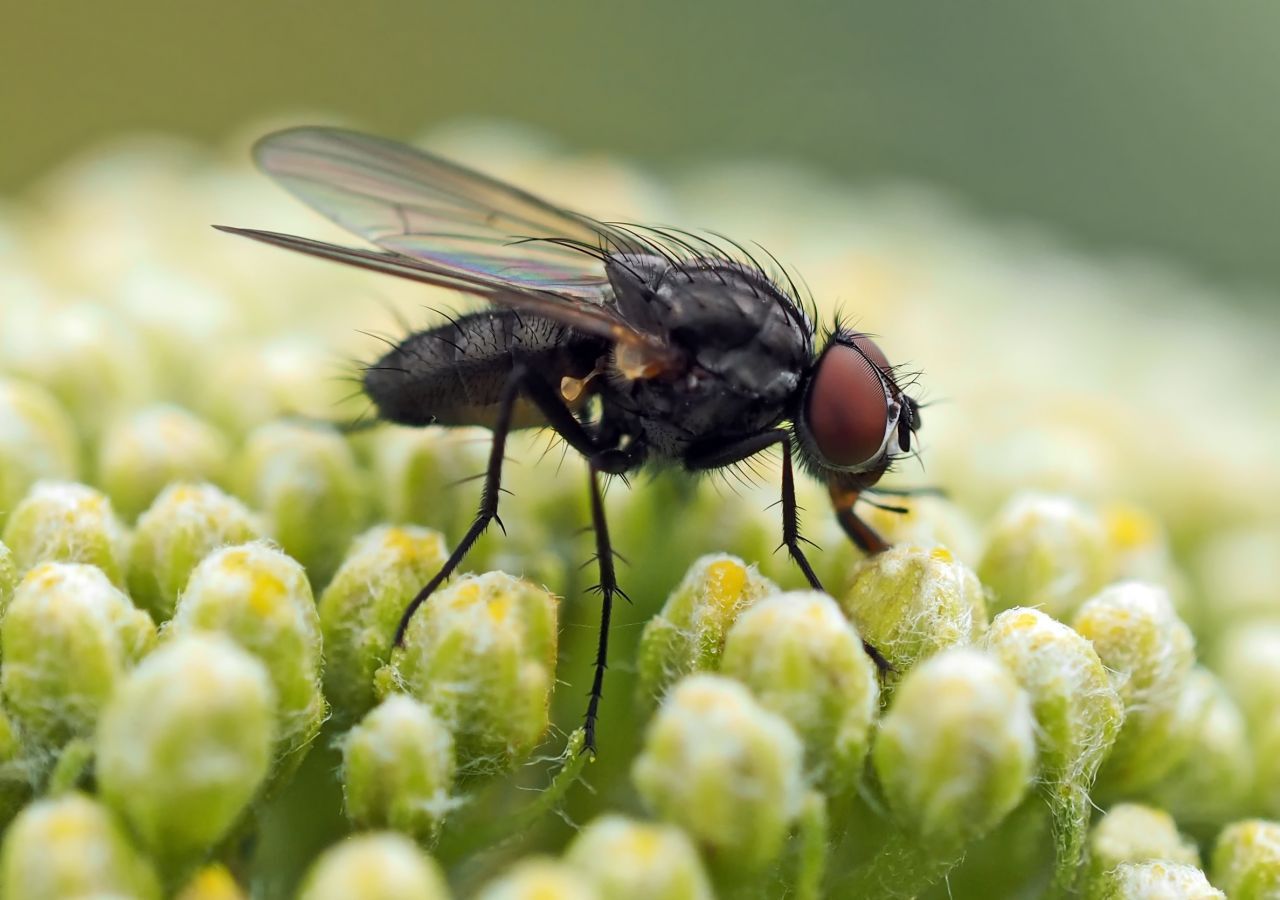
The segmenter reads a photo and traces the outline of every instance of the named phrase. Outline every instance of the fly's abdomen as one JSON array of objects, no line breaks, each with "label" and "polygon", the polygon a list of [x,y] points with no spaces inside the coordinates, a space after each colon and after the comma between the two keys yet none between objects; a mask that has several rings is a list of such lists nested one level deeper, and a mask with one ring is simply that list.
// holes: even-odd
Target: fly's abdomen
[{"label": "fly's abdomen", "polygon": [[[607,348],[599,339],[581,336],[556,322],[510,311],[495,310],[464,315],[440,327],[412,334],[364,371],[363,386],[382,419],[413,427],[431,424],[493,426],[500,394],[515,365],[519,362],[558,390],[563,378],[584,378]],[[521,399],[516,408],[512,427],[521,428],[546,424],[535,407]]]}]

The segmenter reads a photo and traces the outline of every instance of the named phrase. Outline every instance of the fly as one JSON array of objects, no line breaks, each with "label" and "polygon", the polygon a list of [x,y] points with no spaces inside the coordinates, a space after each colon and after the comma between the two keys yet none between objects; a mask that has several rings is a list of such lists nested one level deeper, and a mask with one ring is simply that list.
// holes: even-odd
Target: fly
[{"label": "fly", "polygon": [[[221,229],[299,252],[477,296],[491,307],[410,335],[363,372],[363,387],[383,420],[411,426],[484,424],[493,430],[493,439],[477,517],[448,559],[405,609],[394,639],[400,644],[413,613],[452,574],[477,539],[497,517],[505,442],[513,428],[548,427],[586,459],[602,601],[600,635],[585,723],[586,748],[593,749],[607,655],[610,614],[618,586],[600,488],[600,475],[624,475],[651,463],[675,463],[694,473],[734,465],[772,448],[780,449],[782,543],[814,589],[823,590],[801,547],[792,463],[827,485],[840,524],[855,544],[870,554],[888,545],[853,509],[895,461],[908,453],[920,420],[919,404],[905,393],[885,355],[868,335],[837,325],[817,348],[813,324],[789,281],[784,287],[736,244],[732,248],[681,231],[607,223],[557,207],[510,185],[397,142],[339,129],[306,127],[271,134],[256,144],[255,157],[262,170],[308,205],[378,249],[350,248],[272,232],[226,227]],[[881,669],[888,665],[873,646],[863,644]]]}]

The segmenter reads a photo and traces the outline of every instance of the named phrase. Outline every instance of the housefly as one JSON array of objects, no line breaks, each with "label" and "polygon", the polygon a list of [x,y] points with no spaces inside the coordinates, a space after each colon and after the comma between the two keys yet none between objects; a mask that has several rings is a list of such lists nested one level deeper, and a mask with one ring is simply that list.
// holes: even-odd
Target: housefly
[{"label": "housefly", "polygon": [[[363,373],[363,387],[382,419],[409,426],[486,424],[494,433],[479,510],[467,532],[438,572],[408,604],[395,636],[399,644],[414,612],[450,576],[498,513],[504,447],[511,429],[548,427],[586,459],[602,601],[599,643],[585,721],[586,747],[594,749],[613,598],[620,594],[601,496],[600,475],[624,475],[647,465],[669,463],[697,473],[731,466],[769,449],[780,449],[782,542],[813,588],[822,588],[801,547],[792,461],[827,486],[840,524],[854,543],[870,554],[886,548],[882,539],[854,512],[854,505],[909,448],[920,423],[919,405],[904,391],[884,354],[868,335],[837,325],[817,348],[814,327],[789,279],[772,277],[741,246],[671,229],[603,222],[555,206],[517,188],[403,144],[344,130],[308,126],[268,135],[254,149],[258,166],[296,197],[378,249],[349,248],[283,234],[240,228],[222,229],[273,245],[407,279],[461,291],[487,301],[490,307],[408,336]],[[885,660],[868,644],[866,649],[883,668]]]}]

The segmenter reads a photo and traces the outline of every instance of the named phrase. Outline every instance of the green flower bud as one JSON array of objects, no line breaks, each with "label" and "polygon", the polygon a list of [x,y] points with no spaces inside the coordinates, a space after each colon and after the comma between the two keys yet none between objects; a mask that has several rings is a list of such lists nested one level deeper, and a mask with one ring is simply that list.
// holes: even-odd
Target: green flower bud
[{"label": "green flower bud", "polygon": [[758,870],[778,858],[792,823],[801,811],[805,795],[802,745],[787,721],[762,707],[740,683],[720,676],[696,673],[675,684],[647,728],[642,751],[633,763],[632,780],[647,806],[686,831],[719,861],[743,871]]},{"label": "green flower bud", "polygon": [[1166,590],[1150,584],[1130,581],[1111,585],[1081,607],[1072,623],[1076,631],[1091,641],[1102,662],[1112,674],[1127,712],[1123,726],[1099,776],[1099,787],[1111,792],[1130,792],[1154,784],[1184,757],[1190,746],[1190,736],[1177,730],[1180,698],[1194,659],[1194,640],[1187,626],[1177,617]]},{"label": "green flower bud", "polygon": [[1280,715],[1280,623],[1255,620],[1236,625],[1223,634],[1214,651],[1215,670],[1219,673],[1225,687],[1240,705],[1242,711],[1254,729],[1261,730],[1274,718]]},{"label": "green flower bud", "polygon": [[321,690],[321,636],[318,616],[309,583],[301,566],[282,552],[264,543],[252,543],[214,551],[195,568],[181,597],[167,633],[174,637],[208,631],[223,632],[265,663],[276,692],[278,723],[276,756],[282,760],[292,755],[296,764],[324,721],[327,709]]},{"label": "green flower bud", "polygon": [[1138,863],[1158,861],[1197,867],[1200,861],[1195,844],[1180,835],[1173,819],[1162,810],[1137,804],[1119,804],[1108,811],[1095,825],[1089,839],[1089,870],[1086,895],[1092,898],[1105,897],[1109,889],[1108,874],[1124,863]]},{"label": "green flower bud", "polygon": [[367,448],[371,462],[373,489],[380,518],[395,523],[413,523],[431,526],[447,534],[458,533],[468,525],[476,504],[465,499],[471,494],[460,490],[462,480],[484,471],[491,434],[483,429],[417,428],[390,426],[373,433],[362,446]]},{"label": "green flower bud", "polygon": [[120,812],[155,860],[171,873],[194,861],[228,833],[256,793],[269,771],[275,735],[275,693],[264,665],[228,639],[214,634],[177,637],[144,659],[121,684],[102,715],[97,734],[97,780],[103,800]]},{"label": "green flower bud", "polygon": [[327,849],[311,867],[298,895],[298,900],[447,900],[451,895],[438,865],[405,836],[389,832],[374,832],[351,837]]},{"label": "green flower bud", "polygon": [[261,521],[239,501],[212,485],[179,483],[168,486],[138,520],[133,540],[128,581],[130,594],[139,606],[149,611],[157,621],[167,621],[172,615],[179,595],[196,565],[212,551],[224,545],[244,543],[262,538],[265,533]]},{"label": "green flower bud", "polygon": [[905,674],[883,719],[871,756],[894,816],[938,856],[954,854],[998,823],[1020,802],[1030,786],[1035,760],[1034,720],[1028,698],[1009,671],[992,658],[972,650],[957,649],[936,655]]},{"label": "green flower bud", "polygon": [[727,630],[741,613],[762,598],[779,592],[777,586],[739,559],[725,554],[711,554],[697,560],[667,599],[661,611],[648,622],[643,630],[637,654],[641,696],[656,701],[682,676],[693,672],[718,670]]},{"label": "green flower bud", "polygon": [[375,677],[381,695],[397,691],[408,693],[426,703],[454,736],[460,764],[468,774],[505,767],[524,756],[540,741],[549,724],[549,698],[554,679],[557,639],[557,608],[554,596],[528,582],[497,571],[477,576],[465,576],[436,592],[411,620],[402,647],[394,648],[390,661]]},{"label": "green flower bud", "polygon": [[1243,714],[1215,676],[1205,669],[1195,667],[1190,674],[1180,697],[1175,732],[1179,735],[1175,744],[1188,747],[1180,762],[1147,792],[1148,796],[1186,826],[1220,826],[1240,814],[1251,805],[1255,770],[1252,751]]},{"label": "green flower bud", "polygon": [[906,513],[869,506],[859,506],[859,516],[892,546],[903,545],[928,548],[945,547],[958,559],[972,565],[979,557],[982,546],[982,536],[970,516],[959,506],[947,498],[927,495],[888,498],[892,506],[906,509]]},{"label": "green flower bud", "polygon": [[45,747],[59,746],[73,737],[92,734],[100,711],[127,670],[148,651],[155,639],[155,628],[147,614],[139,610],[93,566],[65,563],[45,563],[31,570],[19,585],[0,627],[0,641],[4,662],[0,670],[0,686],[7,708],[23,730],[25,737]]},{"label": "green flower bud", "polygon": [[141,409],[108,429],[99,446],[97,468],[99,481],[122,516],[131,521],[147,508],[166,485],[174,481],[220,480],[228,462],[230,451],[226,438],[214,428],[181,407],[159,405]]},{"label": "green flower bud", "polygon": [[588,877],[571,866],[554,860],[534,857],[523,860],[514,865],[508,873],[489,883],[475,895],[475,900],[604,900],[608,895],[598,892]]},{"label": "green flower bud", "polygon": [[863,648],[857,632],[829,596],[808,590],[769,596],[744,612],[726,635],[721,672],[744,683],[764,707],[788,720],[805,744],[809,770],[816,780],[843,792],[855,788],[862,774],[871,725],[878,710],[879,688],[877,668]]},{"label": "green flower bud", "polygon": [[892,684],[919,661],[949,647],[968,645],[979,638],[987,625],[983,588],[972,571],[957,560],[944,548],[896,547],[859,562],[841,605],[866,640],[876,647],[894,668],[889,680]]},{"label": "green flower bud", "polygon": [[1223,829],[1217,839],[1212,856],[1212,880],[1233,900],[1270,900],[1280,895],[1280,823],[1255,819],[1237,822]]},{"label": "green flower bud", "polygon": [[373,680],[377,669],[388,661],[395,633],[404,609],[425,583],[438,572],[448,555],[444,540],[438,532],[412,526],[403,527],[379,526],[356,538],[347,556],[318,601],[326,660],[325,692],[340,716],[350,721],[371,709],[376,702]]},{"label": "green flower bud", "polygon": [[22,811],[6,833],[0,856],[0,896],[25,900],[61,900],[84,897],[116,897],[146,900],[162,896],[156,874],[129,842],[122,828],[105,808],[87,796],[75,793],[38,801]]},{"label": "green flower bud", "polygon": [[0,618],[1,620],[11,600],[18,581],[17,570],[12,553],[4,543],[0,541]]},{"label": "green flower bud", "polygon": [[40,480],[71,480],[77,476],[79,469],[79,446],[73,423],[54,397],[40,387],[22,381],[0,378],[0,421],[6,424],[0,434],[0,528],[4,525],[9,514],[33,485]]},{"label": "green flower bud", "polygon": [[410,697],[398,693],[387,698],[346,735],[343,741],[343,780],[347,816],[360,829],[389,828],[409,834],[422,842],[433,840],[445,816],[458,804],[450,795],[454,782],[456,764],[453,736],[427,706]]},{"label": "green flower bud", "polygon": [[1106,530],[1098,516],[1069,498],[1039,494],[1021,494],[1009,501],[990,526],[986,547],[978,567],[979,577],[995,594],[994,606],[999,610],[1019,606],[1037,608],[1056,618],[1065,618],[1105,584],[1109,571]]},{"label": "green flower bud", "polygon": [[1056,879],[1064,889],[1074,880],[1082,855],[1091,810],[1089,794],[1099,767],[1114,743],[1124,718],[1124,707],[1092,645],[1073,630],[1035,609],[1014,608],[997,615],[986,635],[985,646],[1007,668],[1030,697],[1037,727],[1035,733],[1041,772],[1054,825],[1057,859]]},{"label": "green flower bud", "polygon": [[29,758],[15,726],[6,712],[0,708],[0,833],[30,796],[43,769],[42,764]]},{"label": "green flower bud", "polygon": [[365,497],[363,479],[349,444],[335,430],[316,426],[273,421],[252,431],[235,465],[236,493],[268,518],[271,533],[281,546],[304,565],[315,585],[326,584],[352,537],[365,519]]},{"label": "green flower bud", "polygon": [[[1253,732],[1251,744],[1255,763],[1255,780],[1251,808],[1271,817],[1280,816],[1280,710],[1270,718],[1258,724]],[[1188,755],[1186,765],[1194,764],[1194,758]]]},{"label": "green flower bud", "polygon": [[114,513],[109,499],[97,490],[81,484],[65,482],[39,482],[9,515],[2,538],[12,552],[18,571],[23,572],[42,562],[55,561],[90,564],[102,570],[115,586],[124,587],[129,539],[126,529]]},{"label": "green flower bud", "polygon": [[220,864],[211,864],[199,869],[176,896],[176,900],[248,900],[247,895],[240,887],[226,867]]},{"label": "green flower bud", "polygon": [[634,821],[615,814],[608,814],[596,819],[580,831],[565,851],[565,860],[588,875],[600,895],[615,900],[711,900],[714,896],[706,873],[694,846],[683,832],[674,827]]},{"label": "green flower bud", "polygon": [[1269,527],[1225,529],[1209,535],[1197,549],[1192,561],[1193,573],[1207,602],[1203,617],[1205,625],[1215,633],[1238,623],[1243,628],[1276,614],[1276,585],[1280,583],[1280,528],[1273,524]]},{"label": "green flower bud", "polygon": [[1212,886],[1202,871],[1191,865],[1155,861],[1140,863],[1123,863],[1106,875],[1106,884],[1101,896],[1107,900],[1226,900],[1226,895]]}]

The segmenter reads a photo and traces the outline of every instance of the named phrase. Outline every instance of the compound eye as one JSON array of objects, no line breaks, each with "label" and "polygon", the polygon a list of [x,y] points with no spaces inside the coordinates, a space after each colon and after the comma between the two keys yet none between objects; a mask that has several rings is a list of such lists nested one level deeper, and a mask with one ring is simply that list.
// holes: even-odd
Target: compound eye
[{"label": "compound eye", "polygon": [[807,427],[823,459],[835,467],[852,467],[871,462],[881,449],[888,425],[889,401],[878,367],[884,355],[869,338],[860,335],[855,338],[856,348],[843,344],[832,345],[820,358],[809,391],[807,409]]}]

